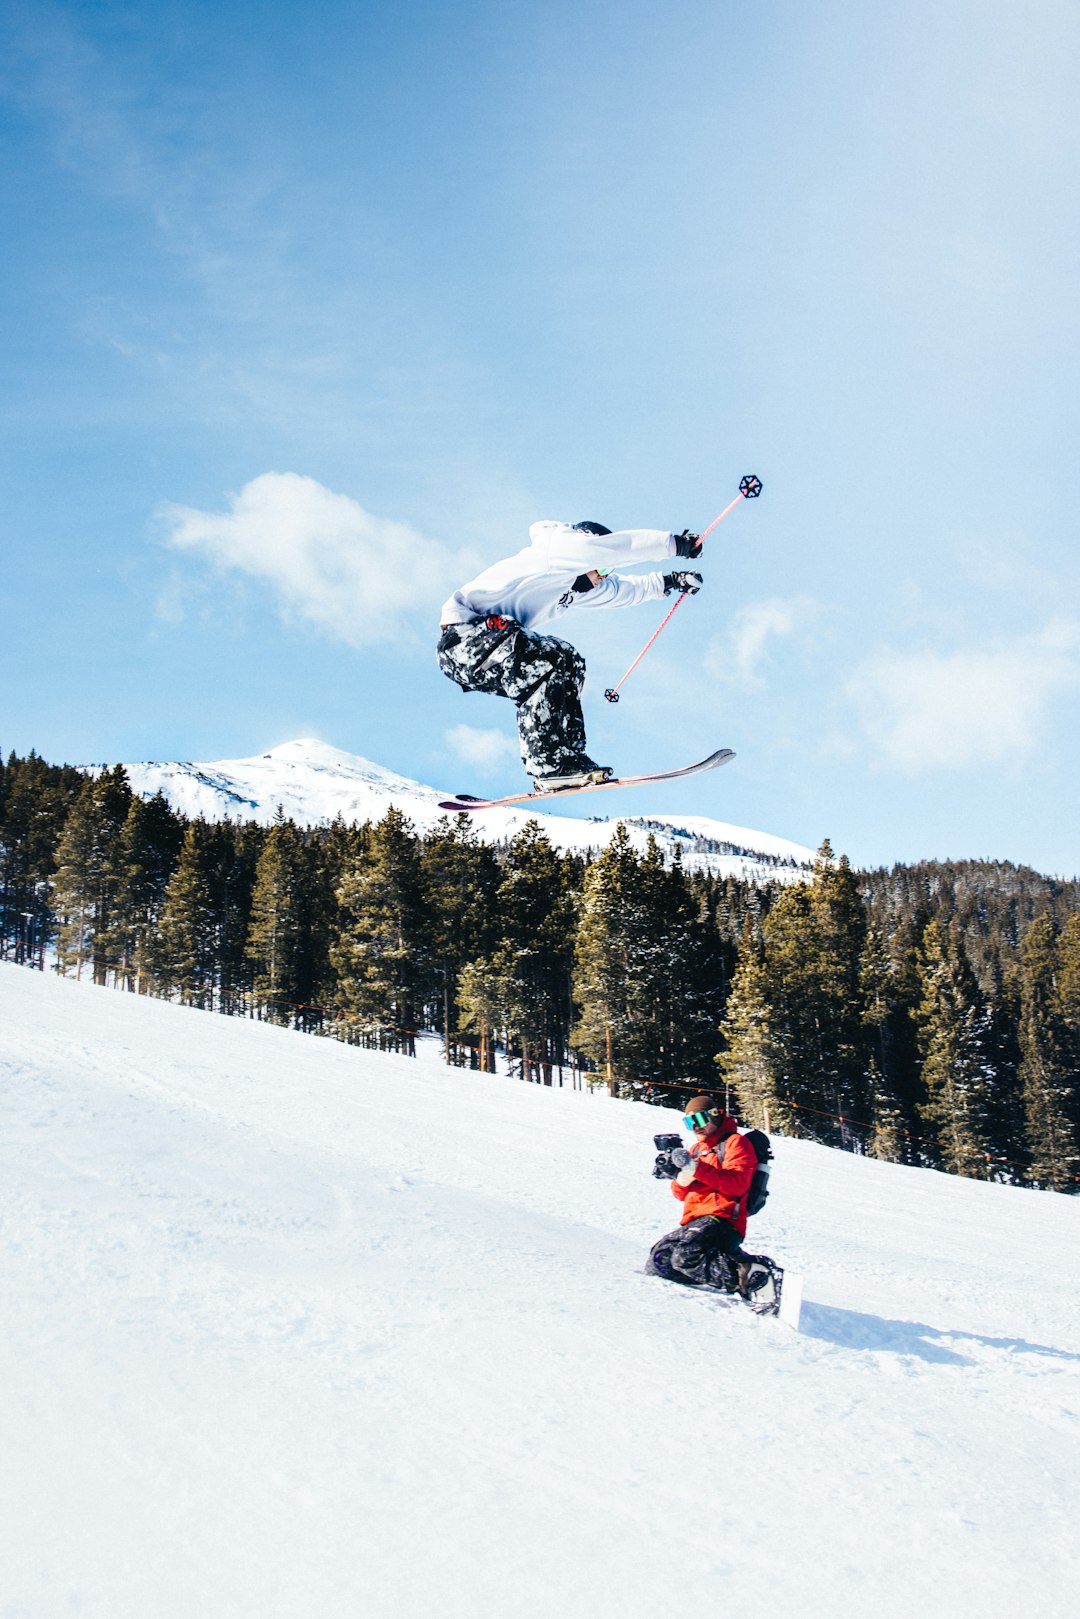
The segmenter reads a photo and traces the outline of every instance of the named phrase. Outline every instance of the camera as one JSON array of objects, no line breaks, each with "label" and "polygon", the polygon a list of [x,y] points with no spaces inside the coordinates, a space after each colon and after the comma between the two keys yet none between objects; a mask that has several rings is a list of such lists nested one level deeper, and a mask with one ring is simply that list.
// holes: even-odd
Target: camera
[{"label": "camera", "polygon": [[654,1177],[671,1180],[691,1161],[691,1155],[684,1145],[680,1136],[675,1133],[654,1135],[654,1144],[658,1150],[653,1172]]}]

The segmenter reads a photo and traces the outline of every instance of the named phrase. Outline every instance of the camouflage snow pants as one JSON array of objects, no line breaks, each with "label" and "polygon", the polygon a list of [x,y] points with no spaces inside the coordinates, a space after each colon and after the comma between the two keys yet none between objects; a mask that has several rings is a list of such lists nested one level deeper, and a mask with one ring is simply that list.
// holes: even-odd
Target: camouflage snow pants
[{"label": "camouflage snow pants", "polygon": [[652,1249],[645,1267],[646,1273],[660,1276],[672,1281],[733,1291],[737,1284],[737,1275],[730,1256],[741,1256],[741,1240],[734,1226],[722,1217],[704,1216],[690,1221],[659,1239]]},{"label": "camouflage snow pants", "polygon": [[535,777],[578,767],[585,751],[585,730],[579,694],[585,677],[585,661],[573,646],[555,637],[527,633],[516,623],[503,619],[480,619],[444,628],[436,651],[440,670],[467,692],[476,691],[507,697],[516,703],[520,750],[526,771]]}]

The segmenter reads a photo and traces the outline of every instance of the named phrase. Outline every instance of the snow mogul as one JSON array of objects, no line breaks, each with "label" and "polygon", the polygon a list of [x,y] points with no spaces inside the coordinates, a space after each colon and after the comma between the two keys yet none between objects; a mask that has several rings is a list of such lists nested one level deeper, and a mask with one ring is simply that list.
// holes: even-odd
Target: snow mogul
[{"label": "snow mogul", "polygon": [[440,670],[466,692],[475,691],[506,697],[515,702],[522,760],[538,792],[555,792],[611,779],[611,768],[598,765],[588,756],[580,696],[586,673],[584,658],[571,644],[554,636],[534,634],[536,627],[580,609],[635,606],[677,592],[695,594],[702,585],[701,573],[680,571],[628,575],[611,571],[616,564],[701,556],[700,537],[686,529],[680,534],[648,529],[613,532],[597,522],[538,521],[529,528],[530,545],[488,568],[455,592],[443,606],[437,655]]},{"label": "snow mogul", "polygon": [[[764,1163],[752,1138],[761,1132],[740,1133],[736,1121],[708,1094],[692,1097],[682,1123],[696,1138],[688,1152],[672,1137],[673,1146],[661,1151],[654,1174],[671,1180],[673,1194],[683,1207],[680,1225],[653,1244],[645,1271],[671,1281],[738,1294],[751,1303],[763,1289],[772,1294],[777,1267],[764,1256],[743,1253],[748,1215],[762,1207],[767,1192],[760,1186]],[[656,1137],[658,1144],[670,1138]]]}]

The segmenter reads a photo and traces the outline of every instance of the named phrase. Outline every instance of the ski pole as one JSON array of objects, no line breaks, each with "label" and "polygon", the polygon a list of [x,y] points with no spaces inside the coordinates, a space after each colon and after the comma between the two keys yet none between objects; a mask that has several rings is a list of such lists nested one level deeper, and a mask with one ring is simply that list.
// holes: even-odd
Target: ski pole
[{"label": "ski pole", "polygon": [[[610,703],[618,703],[620,689],[657,639],[685,598],[685,592],[680,592],[675,602],[648,641],[614,687],[605,690],[604,697]],[[759,496],[763,487],[760,478],[754,475],[746,475],[740,481],[738,494],[698,537],[702,543],[743,499],[751,499]]]}]

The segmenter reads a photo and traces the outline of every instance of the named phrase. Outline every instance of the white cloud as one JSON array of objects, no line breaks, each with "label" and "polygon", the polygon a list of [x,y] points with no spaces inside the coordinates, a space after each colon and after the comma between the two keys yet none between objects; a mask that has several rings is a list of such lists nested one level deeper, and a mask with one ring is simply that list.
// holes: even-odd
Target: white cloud
[{"label": "white cloud", "polygon": [[270,585],[285,616],[301,620],[355,647],[411,639],[422,629],[435,633],[433,611],[470,570],[468,561],[402,523],[372,515],[352,497],[335,493],[308,476],[269,472],[256,477],[232,497],[226,513],[172,505],[159,509],[167,531],[167,543],[175,549],[201,554],[219,568],[248,575]]},{"label": "white cloud", "polygon": [[792,636],[816,614],[817,605],[810,597],[800,596],[791,598],[771,598],[748,604],[739,611],[727,636],[713,641],[706,656],[706,668],[718,679],[746,690],[763,686],[762,667],[768,657],[770,641]]},{"label": "white cloud", "polygon": [[483,772],[492,773],[505,761],[510,759],[518,760],[519,754],[516,742],[498,730],[475,728],[466,724],[460,724],[445,731],[445,739],[452,751],[458,758]]},{"label": "white cloud", "polygon": [[927,650],[914,653],[883,651],[860,664],[848,684],[846,693],[858,710],[872,748],[882,763],[908,772],[1004,763],[1030,751],[1039,739],[1053,698],[1080,685],[1080,624],[1058,619],[1040,633],[946,653]]}]

